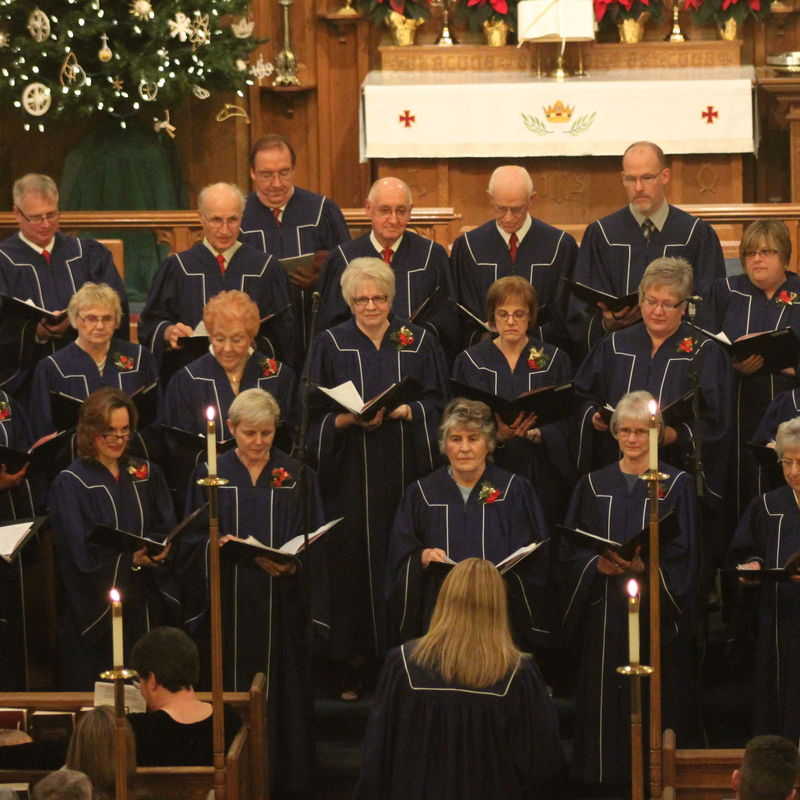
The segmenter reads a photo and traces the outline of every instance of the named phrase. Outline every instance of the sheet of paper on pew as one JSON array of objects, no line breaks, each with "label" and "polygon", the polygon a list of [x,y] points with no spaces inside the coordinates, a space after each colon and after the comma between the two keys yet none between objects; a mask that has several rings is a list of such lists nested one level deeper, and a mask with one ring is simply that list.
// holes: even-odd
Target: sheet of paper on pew
[{"label": "sheet of paper on pew", "polygon": [[[693,404],[694,390],[690,390],[683,395],[660,409],[664,425],[669,426],[674,428],[682,424],[691,421],[694,415]],[[597,410],[608,425],[616,406],[606,403]]]},{"label": "sheet of paper on pew", "polygon": [[753,570],[743,568],[741,564],[734,568],[723,570],[730,574],[736,574],[740,577],[757,582],[764,580],[774,582],[784,582],[789,581],[792,577],[800,575],[800,550],[788,556],[782,567],[763,569],[764,568]]},{"label": "sheet of paper on pew", "polygon": [[[140,691],[134,685],[128,684],[124,684],[124,699],[125,713],[144,713],[147,709],[145,701]],[[100,681],[95,681],[93,703],[95,708],[102,706],[109,706],[113,708],[115,704],[114,691],[115,693],[115,687],[113,682]]]},{"label": "sheet of paper on pew", "polygon": [[[76,427],[78,419],[84,400],[61,392],[50,391],[51,415],[57,431],[66,431]],[[139,428],[147,427],[155,420],[158,410],[158,402],[157,381],[139,388],[130,395],[137,409],[139,420]]]},{"label": "sheet of paper on pew", "polygon": [[592,0],[521,0],[517,7],[517,18],[518,42],[531,41],[592,40],[595,38],[595,18]]},{"label": "sheet of paper on pew", "polygon": [[730,353],[734,361],[741,361],[752,355],[761,355],[765,361],[763,371],[777,372],[785,368],[797,366],[800,355],[800,341],[792,329],[788,327],[776,330],[752,333],[738,338],[732,342],[724,332],[713,333],[698,327],[698,329],[724,346]]},{"label": "sheet of paper on pew", "polygon": [[[572,528],[562,525],[555,525],[560,533],[571,537],[577,545],[590,549],[600,555],[607,551],[614,552],[626,561],[630,561],[635,556],[637,547],[641,547],[641,553],[647,549],[649,537],[649,525],[623,543],[577,528]],[[662,544],[675,538],[679,532],[678,522],[674,512],[670,511],[659,519],[659,539]]]},{"label": "sheet of paper on pew", "polygon": [[[534,542],[521,547],[494,565],[502,576],[538,550],[544,544],[549,540]],[[431,561],[429,565],[449,571],[457,563],[448,557],[443,561]]]},{"label": "sheet of paper on pew", "polygon": [[0,299],[2,299],[2,310],[3,314],[34,323],[42,321],[51,326],[57,325],[64,321],[67,317],[66,311],[58,314],[37,305],[30,299],[24,300],[10,296],[0,294]]},{"label": "sheet of paper on pew", "polygon": [[47,518],[46,516],[39,516],[18,521],[0,526],[0,557],[10,564],[24,546],[38,531]]},{"label": "sheet of paper on pew", "polygon": [[346,410],[366,421],[373,419],[383,408],[388,413],[400,406],[421,399],[423,392],[421,385],[414,378],[406,377],[400,381],[392,384],[380,393],[366,401],[362,398],[352,381],[347,381],[334,387],[329,387],[316,386],[320,391],[331,398]]},{"label": "sheet of paper on pew", "polygon": [[[223,557],[247,564],[257,557],[263,556],[279,563],[299,562],[299,555],[305,550],[305,537],[301,534],[287,541],[279,548],[270,547],[254,537],[250,536],[244,539],[236,538],[228,540],[222,547]],[[339,517],[324,524],[314,531],[308,534],[308,543],[309,547],[332,528],[345,518]]]},{"label": "sheet of paper on pew", "polygon": [[0,464],[4,464],[7,473],[15,474],[21,470],[26,464],[30,464],[29,473],[35,472],[50,473],[61,450],[69,446],[69,440],[72,435],[72,431],[62,431],[46,439],[40,440],[31,447],[29,451],[20,451],[0,445]]},{"label": "sheet of paper on pew", "polygon": [[616,313],[620,312],[623,308],[630,308],[638,305],[639,301],[638,292],[619,297],[608,293],[597,290],[585,284],[567,279],[563,279],[566,281],[569,291],[579,299],[594,307],[601,301],[609,311]]},{"label": "sheet of paper on pew", "polygon": [[536,426],[552,423],[569,415],[572,411],[575,394],[572,383],[540,388],[522,394],[510,401],[498,396],[451,379],[450,386],[453,397],[463,397],[467,399],[483,402],[499,415],[506,424],[511,425],[520,413],[536,413]]}]

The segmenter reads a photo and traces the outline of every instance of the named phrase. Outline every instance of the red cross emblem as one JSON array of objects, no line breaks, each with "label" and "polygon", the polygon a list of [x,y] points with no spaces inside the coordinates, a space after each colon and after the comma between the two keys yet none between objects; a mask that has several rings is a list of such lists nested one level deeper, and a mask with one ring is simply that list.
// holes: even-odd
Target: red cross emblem
[{"label": "red cross emblem", "polygon": [[709,105],[705,111],[701,112],[701,116],[706,120],[707,124],[713,124],[714,120],[719,116],[718,112],[715,110],[713,106]]},{"label": "red cross emblem", "polygon": [[399,116],[399,121],[407,128],[411,127],[416,120],[415,116],[411,114],[409,109],[404,110],[404,114]]}]

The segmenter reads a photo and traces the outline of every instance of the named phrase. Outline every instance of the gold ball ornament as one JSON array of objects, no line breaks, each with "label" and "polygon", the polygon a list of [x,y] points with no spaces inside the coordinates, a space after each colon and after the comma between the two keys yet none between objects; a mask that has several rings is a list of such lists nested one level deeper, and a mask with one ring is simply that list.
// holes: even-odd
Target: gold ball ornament
[{"label": "gold ball ornament", "polygon": [[108,44],[108,35],[104,33],[101,35],[102,45],[97,54],[99,60],[103,63],[107,63],[113,58],[113,53]]}]

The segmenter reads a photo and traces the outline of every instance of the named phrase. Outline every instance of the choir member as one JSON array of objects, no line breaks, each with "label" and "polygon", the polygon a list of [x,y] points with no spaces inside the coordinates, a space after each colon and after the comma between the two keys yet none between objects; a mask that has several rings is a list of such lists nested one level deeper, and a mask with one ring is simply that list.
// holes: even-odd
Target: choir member
[{"label": "choir member", "polygon": [[540,303],[548,318],[548,323],[544,326],[543,337],[548,341],[561,344],[566,338],[563,304],[562,278],[571,276],[577,253],[577,244],[571,235],[531,216],[534,193],[533,183],[528,171],[520,166],[506,165],[497,168],[490,177],[487,194],[495,218],[459,236],[452,245],[451,267],[456,287],[456,300],[479,318],[483,318],[486,294],[491,284],[498,279],[510,275],[521,276],[535,286]]},{"label": "choir member", "polygon": [[756,430],[753,435],[753,441],[762,444],[773,443],[776,437],[778,426],[783,422],[800,415],[800,392],[797,388],[778,393],[770,403],[760,421]]},{"label": "choir member", "polygon": [[[106,283],[119,294],[122,312],[118,321],[120,338],[129,339],[128,304],[124,286],[108,249],[94,239],[79,239],[59,232],[59,194],[57,185],[49,176],[37,174],[27,174],[15,182],[13,188],[14,212],[19,231],[0,243],[0,294],[27,301],[56,314],[65,311],[71,297],[85,282]],[[26,388],[34,366],[41,358],[54,352],[73,338],[67,318],[57,324],[46,324],[43,320],[35,325],[19,320],[13,313],[5,313],[0,329],[0,343],[7,356],[10,351],[18,355],[12,359],[5,358],[0,380],[3,388],[15,395]]]},{"label": "choir member", "polygon": [[31,391],[31,417],[35,436],[39,438],[56,430],[51,411],[51,393],[61,393],[81,401],[101,386],[113,386],[130,395],[155,383],[158,377],[156,363],[152,354],[140,345],[123,339],[113,338],[121,320],[122,308],[117,292],[106,284],[85,283],[70,299],[67,309],[69,323],[77,332],[77,338],[51,355],[42,359],[36,366]]},{"label": "choir member", "polygon": [[[449,463],[408,487],[395,517],[390,538],[388,561],[389,580],[395,599],[394,628],[400,632],[400,641],[420,635],[426,630],[446,570],[442,565],[474,557],[483,558],[497,564],[520,548],[536,541],[548,541],[549,533],[537,495],[528,480],[494,465],[489,460],[495,447],[495,428],[490,409],[484,403],[458,398],[449,403],[443,414],[439,432],[439,446]],[[509,576],[516,638],[521,647],[549,643],[550,614],[543,591],[547,584],[549,557],[541,550],[514,568]]]},{"label": "choir member", "polygon": [[336,544],[329,548],[332,595],[331,657],[345,667],[345,696],[353,700],[360,677],[354,674],[357,667],[385,651],[385,617],[384,584],[389,528],[404,489],[411,481],[434,470],[436,454],[436,432],[445,395],[445,369],[443,356],[435,337],[424,329],[389,314],[395,292],[395,272],[378,258],[365,258],[352,261],[342,274],[341,289],[354,317],[316,337],[311,361],[312,383],[330,388],[351,380],[365,402],[406,377],[417,381],[422,391],[418,398],[366,420],[333,402],[321,401],[312,409],[309,449],[317,455],[323,497],[329,517],[345,516],[345,520],[333,534]]},{"label": "choir member", "polygon": [[[693,266],[694,284],[686,294],[696,293],[705,296],[714,280],[725,276],[725,262],[718,236],[709,224],[669,204],[665,194],[672,175],[663,149],[651,142],[641,141],[630,144],[623,154],[621,179],[629,202],[627,206],[589,225],[583,236],[575,267],[574,280],[619,298],[635,292],[647,265],[656,258],[668,256],[684,258]],[[581,303],[572,301],[570,316],[571,333],[584,350],[589,350],[604,333],[629,326],[641,318],[636,305],[613,314],[600,303],[585,320],[580,310]]]},{"label": "choir member", "polygon": [[152,538],[163,537],[174,524],[175,518],[166,483],[158,466],[148,461],[128,457],[125,452],[138,420],[135,405],[118,388],[104,387],[91,394],[82,407],[77,430],[78,458],[56,477],[49,495],[49,518],[55,533],[57,567],[64,590],[58,625],[60,686],[65,689],[87,690],[100,672],[111,667],[111,621],[109,590],[118,587],[124,606],[125,640],[129,648],[148,629],[178,616],[176,595],[165,560],[169,549],[151,557],[145,547],[129,555],[88,540],[94,526],[103,525]]},{"label": "choir member", "polygon": [[[629,562],[608,549],[602,555],[571,540],[564,540],[561,551],[564,606],[563,623],[568,636],[579,646],[573,771],[576,780],[589,784],[625,784],[629,779],[629,680],[616,673],[616,667],[629,663],[626,582],[632,577],[646,581],[645,564],[639,551]],[[673,511],[679,528],[676,536],[661,543],[661,614],[663,727],[676,730],[679,741],[686,741],[692,726],[690,642],[698,564],[698,544],[695,536],[695,483],[690,475],[659,460],[658,470],[668,476],[660,484],[659,515]],[[619,461],[582,477],[575,488],[565,524],[624,544],[648,525],[650,506],[647,483],[640,476],[648,469],[649,445],[648,430],[650,393],[636,390],[620,399],[610,422],[622,454]],[[642,642],[649,642],[646,600],[640,613]],[[641,663],[647,663],[647,647],[645,643]]]},{"label": "choir member", "polygon": [[[800,734],[800,651],[797,634],[800,623],[800,575],[792,574],[787,581],[762,580],[743,587],[752,594],[751,602],[758,605],[755,688],[754,695],[754,727],[757,734],[780,734],[796,742]],[[783,567],[789,558],[800,551],[800,416],[782,423],[777,430],[776,447],[786,484],[751,501],[736,530],[731,546],[731,559],[743,570],[762,570]]]},{"label": "choir member", "polygon": [[[724,332],[732,342],[746,335],[790,327],[800,335],[800,276],[786,270],[792,254],[790,236],[783,222],[776,220],[759,220],[748,227],[740,242],[740,257],[745,273],[718,280],[713,284],[698,313],[698,325],[714,333]],[[764,368],[764,357],[753,355],[744,360],[732,362],[736,377],[735,457],[731,463],[731,480],[737,520],[752,498],[766,490],[761,484],[757,462],[746,444],[753,440],[760,419],[777,394],[794,387],[796,370],[793,366],[776,373]]]},{"label": "choir member", "polygon": [[262,322],[260,330],[268,356],[293,363],[296,352],[292,336],[292,320],[286,275],[272,256],[238,240],[244,201],[243,195],[236,185],[225,183],[217,183],[205,187],[198,196],[198,212],[203,231],[204,240],[188,250],[168,256],[154,277],[138,326],[139,339],[160,359],[166,350],[178,349],[180,337],[190,336],[202,317],[203,307],[219,291],[236,289],[248,293],[257,304]]},{"label": "choir member", "polygon": [[453,290],[447,253],[441,245],[408,229],[413,207],[412,193],[407,184],[397,177],[380,178],[371,186],[365,205],[365,211],[371,222],[370,232],[354,240],[342,243],[333,250],[325,267],[318,329],[332,327],[350,318],[351,311],[340,287],[342,273],[353,259],[367,257],[384,259],[395,274],[395,294],[391,309],[393,314],[400,318],[413,321],[419,311],[419,322],[438,336],[443,347],[454,355],[458,346],[458,322],[455,309],[450,302]]},{"label": "choir member", "polygon": [[[247,691],[256,672],[266,673],[269,760],[272,791],[309,792],[312,778],[311,704],[313,697],[309,674],[308,629],[310,621],[319,632],[326,630],[327,585],[321,541],[311,545],[302,569],[295,563],[282,563],[264,554],[240,561],[226,558],[226,546],[231,539],[252,537],[275,549],[294,537],[315,529],[322,523],[322,508],[315,476],[307,468],[272,445],[281,412],[273,396],[254,387],[240,393],[230,406],[227,424],[236,441],[236,448],[219,456],[217,474],[229,482],[219,488],[219,523],[222,565],[223,653],[224,687],[231,691]],[[179,554],[179,570],[184,588],[185,613],[190,632],[205,646],[208,640],[208,539],[206,533],[188,537]],[[196,508],[205,501],[205,490],[193,480],[187,511]],[[207,477],[207,464],[200,465],[194,474],[196,479]]]},{"label": "choir member", "polygon": [[[495,281],[489,288],[486,299],[488,320],[498,335],[482,342],[461,353],[455,360],[452,375],[454,380],[509,400],[536,389],[568,383],[572,379],[573,369],[569,355],[557,346],[548,343],[528,332],[537,329],[538,291],[525,279],[519,276],[508,276]],[[551,523],[562,521],[569,490],[575,479],[573,462],[570,456],[568,423],[537,424],[534,414],[526,415],[521,413],[511,426],[496,415],[498,448],[494,454],[496,464],[531,479],[542,501],[547,518]]]},{"label": "choir member", "polygon": [[442,585],[427,635],[391,651],[384,665],[367,728],[362,755],[361,775],[353,797],[357,800],[482,800],[501,797],[513,800],[555,796],[554,780],[563,766],[555,708],[533,658],[517,649],[511,639],[504,582],[490,562],[470,557],[454,567]]},{"label": "choir member", "polygon": [[350,240],[350,234],[343,215],[338,205],[329,198],[294,185],[296,154],[289,140],[277,134],[270,134],[257,140],[252,146],[250,156],[250,174],[255,191],[248,195],[244,210],[240,238],[252,246],[279,259],[314,254],[314,261],[306,268],[298,268],[291,273],[289,290],[293,306],[296,335],[305,353],[310,320],[309,291],[315,285],[322,265],[333,248]]}]

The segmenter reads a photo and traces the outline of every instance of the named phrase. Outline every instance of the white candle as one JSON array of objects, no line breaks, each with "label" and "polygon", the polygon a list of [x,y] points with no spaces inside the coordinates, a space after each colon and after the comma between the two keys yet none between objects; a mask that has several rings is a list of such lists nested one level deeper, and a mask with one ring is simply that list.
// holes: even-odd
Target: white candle
[{"label": "white candle", "polygon": [[658,471],[658,427],[656,421],[656,416],[657,406],[655,400],[651,400],[649,403],[650,420],[649,435],[649,469],[653,471]]},{"label": "white candle", "polygon": [[115,588],[111,588],[110,595],[112,610],[112,643],[113,665],[114,669],[122,669],[124,665],[123,626],[123,616],[121,598],[119,591]]},{"label": "white candle", "polygon": [[209,476],[216,476],[217,472],[216,445],[215,420],[215,411],[214,407],[208,407],[206,414],[208,420],[207,435],[207,454],[208,472]]},{"label": "white candle", "polygon": [[627,582],[628,602],[628,621],[629,643],[629,662],[632,666],[640,664],[640,642],[639,619],[639,588],[636,580],[632,579]]}]

